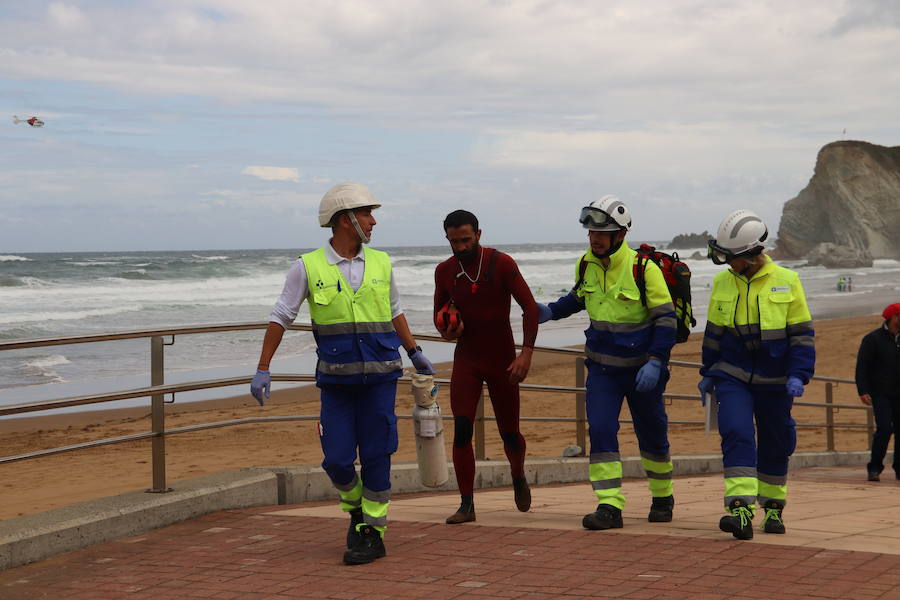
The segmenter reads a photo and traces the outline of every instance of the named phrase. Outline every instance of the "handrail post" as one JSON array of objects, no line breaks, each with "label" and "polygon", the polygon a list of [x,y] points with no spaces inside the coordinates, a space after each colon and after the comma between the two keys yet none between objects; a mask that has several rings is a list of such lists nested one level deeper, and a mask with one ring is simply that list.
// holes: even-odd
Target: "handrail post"
[{"label": "handrail post", "polygon": [[[152,493],[164,493],[172,490],[166,486],[165,441],[165,421],[164,394],[156,394],[151,396],[151,430],[155,435],[151,438],[152,458],[152,487],[146,491]],[[162,336],[152,336],[151,341],[151,386],[159,386],[164,384],[164,341]]]},{"label": "handrail post", "polygon": [[827,451],[835,451],[834,428],[833,388],[833,382],[826,382],[826,394],[825,398],[826,406],[826,429]]},{"label": "handrail post", "polygon": [[485,433],[484,402],[485,400],[483,387],[482,389],[477,407],[474,431],[475,443],[475,456],[476,460],[485,460]]},{"label": "handrail post", "polygon": [[[581,448],[580,456],[585,456],[587,452],[586,431],[587,427],[586,408],[586,396],[584,392],[576,392],[575,397],[576,437],[576,445]],[[575,362],[575,386],[580,387],[585,387],[585,372],[584,359],[581,357],[576,357]]]}]

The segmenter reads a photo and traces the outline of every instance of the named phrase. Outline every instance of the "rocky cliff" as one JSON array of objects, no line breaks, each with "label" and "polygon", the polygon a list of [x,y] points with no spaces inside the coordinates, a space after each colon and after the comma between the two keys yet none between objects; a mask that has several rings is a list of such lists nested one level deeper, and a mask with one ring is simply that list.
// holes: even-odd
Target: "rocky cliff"
[{"label": "rocky cliff", "polygon": [[[841,267],[871,264],[872,258],[887,258],[900,259],[900,147],[885,147],[859,141],[841,141],[828,144],[819,151],[814,173],[808,185],[796,197],[785,203],[778,233],[777,255],[786,258],[801,258],[809,256],[814,264]],[[841,254],[841,264],[830,265],[828,257],[835,253]]]},{"label": "rocky cliff", "polygon": [[685,249],[706,247],[708,240],[715,237],[705,230],[700,234],[695,233],[679,234],[675,236],[667,247],[669,249]]}]

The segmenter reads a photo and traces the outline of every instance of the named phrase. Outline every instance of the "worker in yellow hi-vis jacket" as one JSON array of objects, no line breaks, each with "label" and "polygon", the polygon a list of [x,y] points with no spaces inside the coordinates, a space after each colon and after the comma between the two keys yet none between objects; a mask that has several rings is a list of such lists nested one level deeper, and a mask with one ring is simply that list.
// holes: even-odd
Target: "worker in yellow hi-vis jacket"
[{"label": "worker in yellow hi-vis jacket", "polygon": [[777,265],[763,251],[768,232],[762,220],[750,210],[737,210],[727,216],[719,226],[716,239],[709,241],[709,257],[716,264],[728,264],[730,268],[717,274],[714,278],[703,345],[700,390],[704,398],[713,392],[718,403],[718,426],[722,439],[725,485],[724,503],[728,514],[720,519],[720,529],[739,539],[753,538],[752,520],[757,506],[765,510],[761,529],[767,533],[784,534],[783,510],[786,504],[788,461],[796,446],[796,431],[791,412],[794,397],[801,396],[814,371],[815,359],[814,332],[802,285],[796,273]]},{"label": "worker in yellow hi-vis jacket", "polygon": [[667,365],[676,337],[676,315],[669,291],[659,266],[648,260],[642,272],[643,285],[639,285],[634,274],[639,255],[623,242],[632,222],[628,208],[616,196],[605,196],[582,209],[579,222],[589,231],[590,250],[581,257],[576,268],[576,284],[569,293],[549,305],[539,304],[539,322],[562,319],[583,309],[587,310],[592,325],[586,330],[586,402],[591,447],[589,476],[598,504],[596,511],[583,516],[582,523],[586,529],[599,530],[623,527],[622,511],[626,501],[621,489],[622,465],[617,437],[622,400],[627,398],[652,499],[648,520],[652,522],[672,521],[674,503],[671,460],[667,435],[668,423],[662,397],[669,376]]}]

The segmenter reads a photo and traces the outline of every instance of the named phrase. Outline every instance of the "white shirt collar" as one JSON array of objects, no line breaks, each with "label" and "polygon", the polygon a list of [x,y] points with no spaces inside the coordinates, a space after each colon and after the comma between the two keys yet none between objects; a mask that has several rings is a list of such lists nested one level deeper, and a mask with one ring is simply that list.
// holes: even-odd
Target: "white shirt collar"
[{"label": "white shirt collar", "polygon": [[[341,262],[348,261],[350,260],[341,256],[334,250],[331,244],[331,240],[330,239],[324,248],[326,258],[329,264],[334,265],[338,264]],[[363,245],[361,245],[359,252],[353,259],[354,260],[358,259],[364,261],[365,259],[365,249]]]}]

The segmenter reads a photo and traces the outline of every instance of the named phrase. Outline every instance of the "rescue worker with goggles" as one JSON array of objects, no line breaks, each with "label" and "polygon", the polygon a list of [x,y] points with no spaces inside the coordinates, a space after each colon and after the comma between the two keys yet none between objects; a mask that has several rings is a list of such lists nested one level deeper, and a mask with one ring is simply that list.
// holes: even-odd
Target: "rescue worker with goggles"
[{"label": "rescue worker with goggles", "polygon": [[753,538],[752,521],[756,507],[766,510],[760,527],[765,533],[784,534],[783,510],[786,504],[788,461],[796,446],[796,429],[791,414],[793,399],[802,395],[814,372],[815,354],[813,325],[802,286],[797,273],[777,265],[763,251],[768,232],[764,222],[750,210],[737,210],[728,215],[719,226],[716,239],[708,241],[708,256],[717,265],[728,264],[730,268],[714,276],[702,349],[702,380],[698,386],[704,401],[712,394],[718,404],[718,427],[721,437],[725,484],[724,504],[727,514],[720,519],[719,528],[742,540]]},{"label": "rescue worker with goggles", "polygon": [[622,467],[617,436],[623,397],[628,402],[652,499],[648,520],[652,522],[670,522],[674,505],[671,461],[667,436],[668,422],[662,397],[669,376],[667,365],[676,337],[675,309],[661,270],[654,262],[648,260],[643,275],[646,286],[646,306],[643,301],[634,275],[637,253],[623,242],[632,225],[629,209],[617,197],[607,195],[583,208],[579,220],[588,233],[590,248],[578,261],[575,285],[569,293],[550,305],[539,304],[539,322],[563,319],[586,308],[591,322],[587,330],[585,350],[588,373],[586,384],[586,402],[590,441],[589,479],[599,503],[595,511],[584,516],[581,524],[587,529],[600,530],[623,527],[622,511],[626,501],[621,489]]},{"label": "rescue worker with goggles", "polygon": [[[403,372],[398,347],[402,344],[418,373],[434,374],[433,366],[416,344],[402,311],[389,255],[367,247],[376,221],[371,211],[379,207],[365,185],[345,182],[329,189],[319,205],[319,225],[332,229],[332,237],[324,247],[302,255],[289,270],[282,294],[274,307],[265,336],[258,368],[251,384],[251,393],[261,405],[269,396],[271,379],[268,368],[287,326],[293,322],[303,301],[307,298],[317,350],[316,382],[321,398],[319,433],[324,456],[322,466],[338,490],[341,509],[351,514],[344,563],[364,564],[387,555],[383,541],[390,498],[390,460],[398,445],[395,409],[396,382]],[[358,476],[354,465],[358,450],[361,469]]]}]

